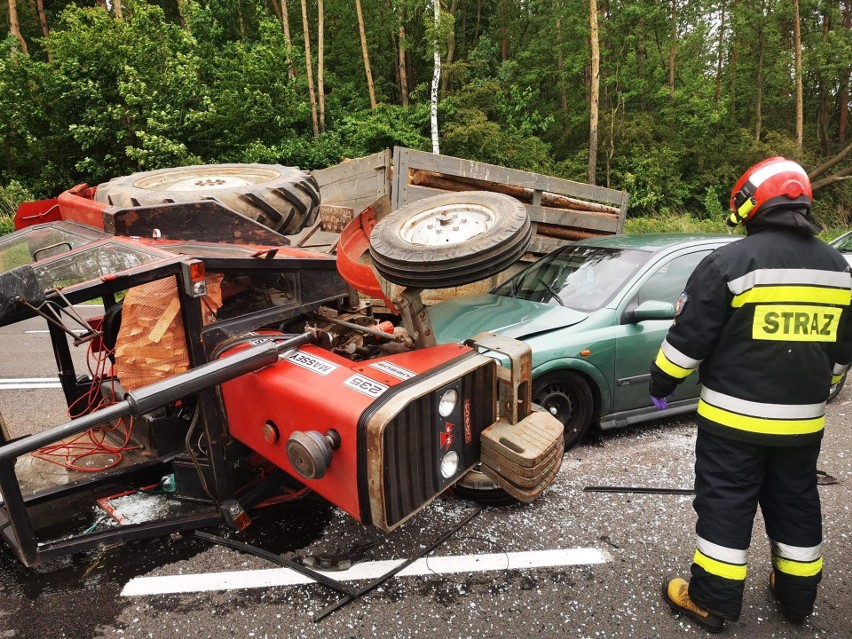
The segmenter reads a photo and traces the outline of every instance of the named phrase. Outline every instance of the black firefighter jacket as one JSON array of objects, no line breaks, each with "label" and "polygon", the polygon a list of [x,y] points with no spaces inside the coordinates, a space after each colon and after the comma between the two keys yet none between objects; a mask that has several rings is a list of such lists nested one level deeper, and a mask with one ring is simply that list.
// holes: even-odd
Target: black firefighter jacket
[{"label": "black firefighter jacket", "polygon": [[671,388],[698,369],[702,388],[697,417],[698,426],[725,438],[771,445],[790,445],[816,441],[823,436],[825,404],[831,384],[844,374],[852,357],[852,322],[849,318],[852,278],[848,264],[837,251],[809,233],[785,228],[783,224],[750,228],[748,237],[721,247],[702,261],[693,273],[677,305],[677,316],[651,368],[653,389]]}]

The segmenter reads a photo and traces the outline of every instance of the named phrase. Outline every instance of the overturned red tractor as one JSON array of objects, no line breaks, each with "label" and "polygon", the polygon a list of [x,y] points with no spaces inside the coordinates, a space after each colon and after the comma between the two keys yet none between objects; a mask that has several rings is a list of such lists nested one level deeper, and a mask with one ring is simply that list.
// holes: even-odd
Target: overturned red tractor
[{"label": "overturned red tractor", "polygon": [[[290,169],[266,190],[263,185],[284,167],[255,167],[251,173],[206,167],[143,174],[143,191],[161,191],[158,201],[141,199],[134,186],[91,189],[82,185],[53,200],[26,204],[18,211],[18,231],[0,239],[0,326],[41,316],[47,323],[70,418],[66,424],[18,438],[0,430],[0,533],[26,566],[67,553],[226,522],[240,530],[258,509],[312,490],[362,522],[391,531],[447,489],[485,499],[500,495],[531,502],[553,481],[562,456],[562,425],[548,414],[530,410],[530,349],[520,342],[491,335],[476,336],[464,344],[434,346],[427,314],[416,288],[384,300],[380,308],[398,310],[399,316],[377,313],[368,297],[382,294],[373,283],[365,294],[352,288],[366,267],[347,252],[347,280],[338,272],[336,256],[292,247],[284,235],[314,224],[320,195],[309,174]],[[166,490],[167,512],[149,520],[56,529],[56,507],[88,508],[129,488]],[[29,480],[45,450],[59,450],[84,433],[96,433],[94,440],[112,442],[123,455],[93,474],[71,464],[66,480],[48,487]],[[373,227],[375,210],[370,208],[353,222],[348,237]],[[82,374],[75,368],[76,348],[85,348],[98,364]],[[513,251],[529,240],[528,224],[510,232]],[[101,300],[104,312],[84,318],[79,304]],[[238,210],[240,200],[250,202],[252,212]]]}]

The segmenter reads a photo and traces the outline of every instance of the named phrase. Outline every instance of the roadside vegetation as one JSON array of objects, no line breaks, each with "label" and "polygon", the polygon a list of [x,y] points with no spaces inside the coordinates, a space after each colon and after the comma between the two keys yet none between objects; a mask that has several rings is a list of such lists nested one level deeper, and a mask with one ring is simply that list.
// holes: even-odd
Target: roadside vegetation
[{"label": "roadside vegetation", "polygon": [[627,231],[720,231],[731,185],[747,166],[776,153],[797,160],[811,172],[816,191],[815,214],[833,233],[849,226],[852,215],[852,136],[849,130],[850,82],[852,75],[852,0],[765,0],[749,3],[710,0],[553,2],[549,0],[444,0],[438,9],[428,0],[173,0],[110,2],[9,2],[10,11],[0,15],[0,27],[9,35],[0,45],[0,231],[8,228],[8,213],[20,199],[51,197],[78,183],[98,184],[118,175],[176,165],[224,162],[273,162],[315,169],[398,145],[431,151],[430,104],[436,50],[442,66],[436,90],[441,153],[627,190],[632,195]]}]

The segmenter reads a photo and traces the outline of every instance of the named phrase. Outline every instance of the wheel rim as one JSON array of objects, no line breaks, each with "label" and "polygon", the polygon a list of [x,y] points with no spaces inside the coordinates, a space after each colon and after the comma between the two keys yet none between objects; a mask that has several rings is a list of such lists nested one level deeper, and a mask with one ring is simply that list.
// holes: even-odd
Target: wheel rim
[{"label": "wheel rim", "polygon": [[536,395],[534,401],[563,423],[567,441],[580,429],[577,394],[564,383],[553,382],[545,385]]},{"label": "wheel rim", "polygon": [[218,166],[205,170],[203,167],[191,170],[179,170],[167,171],[144,177],[133,183],[134,187],[155,191],[178,192],[205,191],[220,189],[240,188],[273,180],[278,176],[277,172],[256,167],[241,168],[230,171],[224,167]]},{"label": "wheel rim", "polygon": [[497,220],[492,210],[486,207],[474,204],[449,204],[424,211],[408,220],[400,230],[400,238],[411,244],[430,246],[444,246],[462,243],[493,228]]}]

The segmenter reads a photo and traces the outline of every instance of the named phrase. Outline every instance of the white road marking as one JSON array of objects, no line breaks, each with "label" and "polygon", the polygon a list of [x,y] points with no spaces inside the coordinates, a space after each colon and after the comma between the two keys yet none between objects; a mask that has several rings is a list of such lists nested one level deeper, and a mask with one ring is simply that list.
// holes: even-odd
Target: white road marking
[{"label": "white road marking", "polygon": [[[431,557],[417,560],[399,573],[396,577],[525,569],[531,568],[602,564],[612,559],[607,553],[594,548],[564,549],[471,555]],[[134,578],[122,589],[121,596],[148,596],[166,594],[287,586],[314,583],[311,579],[287,568]],[[324,573],[338,581],[371,580],[386,574],[404,560],[383,560],[357,564],[348,570]]]},{"label": "white road marking", "polygon": [[61,388],[61,384],[57,378],[6,378],[0,380],[0,390],[15,390],[38,389],[48,389]]}]

